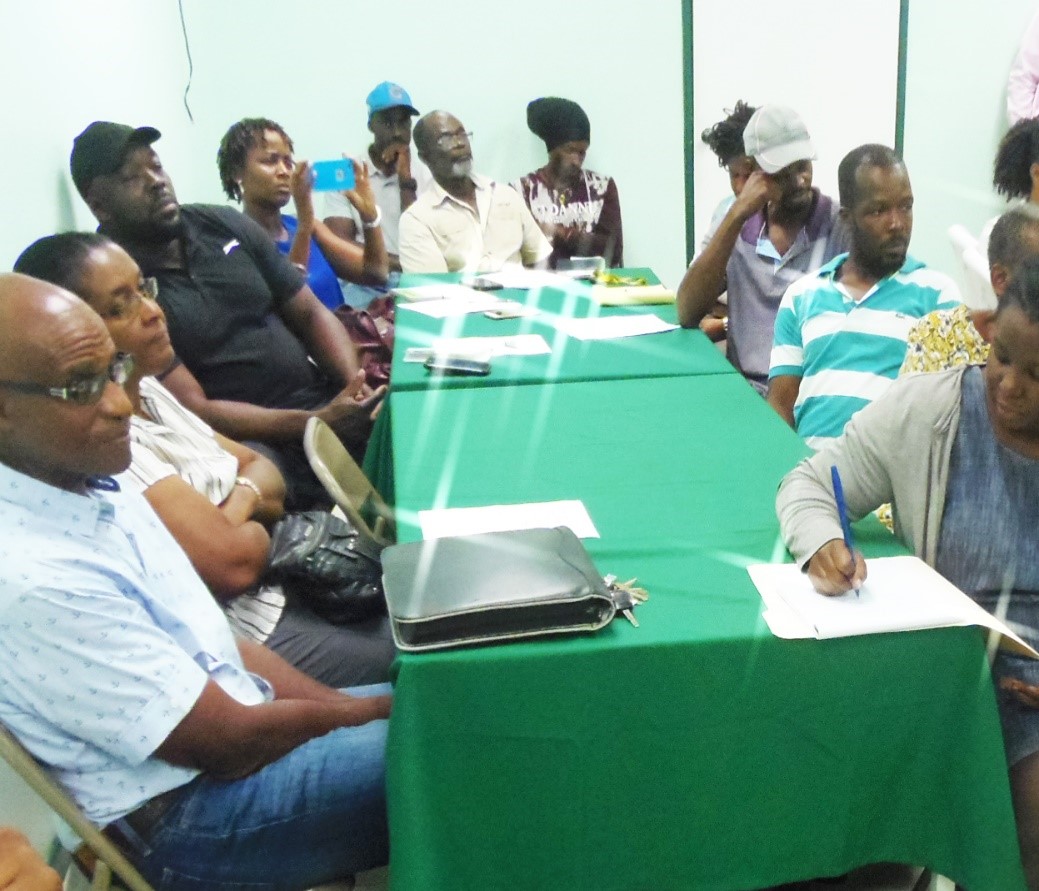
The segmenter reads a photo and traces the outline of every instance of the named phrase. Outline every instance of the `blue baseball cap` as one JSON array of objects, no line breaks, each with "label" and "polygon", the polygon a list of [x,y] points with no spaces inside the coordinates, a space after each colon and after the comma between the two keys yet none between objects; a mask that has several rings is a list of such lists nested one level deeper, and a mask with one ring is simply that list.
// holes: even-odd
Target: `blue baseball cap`
[{"label": "blue baseball cap", "polygon": [[420,113],[412,104],[411,97],[405,89],[396,83],[385,81],[376,86],[368,95],[366,100],[369,119],[376,112],[395,107],[405,107],[412,116]]}]

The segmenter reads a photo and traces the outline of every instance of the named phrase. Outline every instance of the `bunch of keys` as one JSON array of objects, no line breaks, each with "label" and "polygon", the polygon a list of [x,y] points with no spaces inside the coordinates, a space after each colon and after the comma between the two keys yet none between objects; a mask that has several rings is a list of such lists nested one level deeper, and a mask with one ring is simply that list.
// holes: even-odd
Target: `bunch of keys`
[{"label": "bunch of keys", "polygon": [[639,627],[639,622],[635,619],[633,611],[634,607],[646,601],[649,595],[645,589],[633,586],[636,578],[630,579],[626,582],[618,582],[615,575],[610,574],[604,577],[604,582],[608,588],[618,611],[622,613],[634,627]]}]

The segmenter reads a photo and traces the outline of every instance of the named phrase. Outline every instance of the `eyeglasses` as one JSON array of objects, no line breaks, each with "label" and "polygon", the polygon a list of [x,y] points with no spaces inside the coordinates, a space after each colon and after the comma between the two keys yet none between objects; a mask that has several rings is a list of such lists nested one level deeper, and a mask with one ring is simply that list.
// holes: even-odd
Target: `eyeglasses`
[{"label": "eyeglasses", "polygon": [[468,143],[473,135],[473,131],[457,130],[456,131],[439,135],[436,139],[437,144],[443,148],[447,148],[459,141]]},{"label": "eyeglasses", "polygon": [[84,377],[64,387],[51,387],[34,382],[10,381],[0,381],[0,386],[24,393],[35,395],[45,395],[78,405],[85,406],[98,403],[109,380],[121,386],[125,384],[134,368],[134,359],[130,353],[117,353],[105,371],[91,377]]},{"label": "eyeglasses", "polygon": [[159,292],[159,286],[156,278],[150,277],[142,280],[135,290],[128,295],[121,295],[117,297],[100,313],[103,319],[120,321],[131,317],[139,311],[142,299],[156,300]]}]

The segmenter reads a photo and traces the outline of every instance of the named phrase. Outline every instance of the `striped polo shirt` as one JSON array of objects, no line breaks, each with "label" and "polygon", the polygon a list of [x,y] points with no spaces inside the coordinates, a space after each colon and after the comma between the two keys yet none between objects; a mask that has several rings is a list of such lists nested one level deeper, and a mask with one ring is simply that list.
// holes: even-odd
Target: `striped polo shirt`
[{"label": "striped polo shirt", "polygon": [[900,270],[876,283],[859,301],[853,299],[835,275],[848,256],[845,252],[790,286],[784,294],[776,320],[769,378],[787,375],[801,377],[794,413],[796,430],[814,450],[840,435],[853,414],[880,396],[896,378],[905,356],[907,335],[917,320],[936,310],[952,309],[960,303],[959,289],[947,275],[925,268],[924,264],[908,256]]}]

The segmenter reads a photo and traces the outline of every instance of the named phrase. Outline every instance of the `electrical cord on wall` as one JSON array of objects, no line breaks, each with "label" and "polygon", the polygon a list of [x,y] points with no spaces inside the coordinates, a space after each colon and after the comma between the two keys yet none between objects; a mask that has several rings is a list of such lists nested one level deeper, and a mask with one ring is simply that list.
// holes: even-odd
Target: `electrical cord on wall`
[{"label": "electrical cord on wall", "polygon": [[193,76],[193,63],[184,15],[183,0],[178,0],[178,7],[188,65],[188,80],[184,92],[183,99],[183,103],[190,121],[193,123],[193,116],[188,101],[188,94],[190,90]]}]

